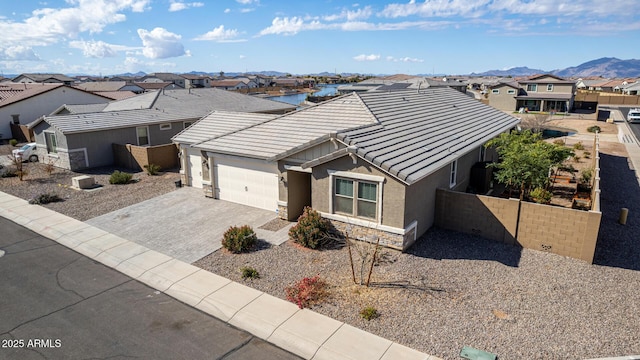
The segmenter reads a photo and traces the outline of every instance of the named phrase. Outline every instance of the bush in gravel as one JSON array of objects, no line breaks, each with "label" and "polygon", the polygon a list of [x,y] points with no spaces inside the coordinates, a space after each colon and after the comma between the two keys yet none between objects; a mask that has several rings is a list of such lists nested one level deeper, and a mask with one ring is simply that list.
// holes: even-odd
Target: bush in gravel
[{"label": "bush in gravel", "polygon": [[315,276],[310,278],[306,277],[294,284],[286,287],[285,290],[287,300],[297,304],[300,309],[307,307],[324,299],[329,294],[326,290],[328,284],[318,276],[320,275]]},{"label": "bush in gravel", "polygon": [[368,321],[379,317],[380,315],[377,310],[376,308],[369,306],[364,308],[360,311],[360,316],[364,319]]},{"label": "bush in gravel", "polygon": [[256,246],[257,241],[257,237],[254,231],[249,225],[244,225],[240,227],[233,226],[228,229],[223,235],[222,246],[229,251],[233,253],[239,253],[248,251],[252,249]]},{"label": "bush in gravel", "polygon": [[577,142],[577,143],[573,145],[573,149],[578,150],[584,150],[584,144],[583,146],[582,142]]},{"label": "bush in gravel", "polygon": [[14,147],[16,147],[18,143],[19,142],[15,139],[11,139],[9,142],[10,145]]},{"label": "bush in gravel", "polygon": [[601,128],[600,127],[596,125],[597,126],[591,126],[588,128],[587,129],[588,132],[592,132],[593,133],[597,132],[601,132]]},{"label": "bush in gravel", "polygon": [[161,169],[162,168],[158,165],[154,164],[147,164],[149,165],[144,165],[144,167],[149,175],[152,176],[158,175],[158,174]]},{"label": "bush in gravel", "polygon": [[259,273],[255,268],[247,266],[245,266],[240,269],[242,273],[242,278],[245,279],[259,279],[260,277]]},{"label": "bush in gravel", "polygon": [[4,178],[17,177],[18,175],[15,170],[13,170],[8,168],[4,171],[0,173],[0,178]]},{"label": "bush in gravel", "polygon": [[111,184],[126,184],[130,182],[133,176],[131,174],[117,170],[110,175],[109,182]]},{"label": "bush in gravel", "polygon": [[55,194],[45,193],[39,195],[34,198],[29,200],[29,204],[43,205],[46,204],[54,202],[62,201],[62,198]]},{"label": "bush in gravel", "polygon": [[305,247],[313,249],[319,248],[327,238],[327,232],[329,229],[329,225],[327,220],[322,218],[318,212],[309,207],[305,207],[302,215],[298,219],[298,223],[289,229],[289,238],[295,242]]}]

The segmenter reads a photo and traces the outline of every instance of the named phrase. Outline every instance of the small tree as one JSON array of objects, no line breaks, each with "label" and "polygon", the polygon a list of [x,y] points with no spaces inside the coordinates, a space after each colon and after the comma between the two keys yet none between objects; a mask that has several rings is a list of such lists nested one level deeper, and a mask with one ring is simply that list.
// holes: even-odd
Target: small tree
[{"label": "small tree", "polygon": [[553,120],[553,115],[549,114],[539,113],[537,114],[527,114],[522,117],[521,126],[525,129],[529,129],[535,132],[541,132],[544,128],[546,124]]},{"label": "small tree", "polygon": [[23,181],[24,177],[28,175],[28,171],[24,166],[23,160],[21,156],[8,155],[8,156],[12,163],[15,167],[16,170],[15,173],[19,178],[20,181]]},{"label": "small tree", "polygon": [[486,143],[484,147],[495,147],[499,157],[499,162],[488,165],[497,169],[495,176],[499,182],[508,186],[510,194],[513,188],[519,188],[520,199],[523,200],[525,195],[533,188],[538,187],[546,189],[549,183],[549,172],[552,167],[559,165],[568,157],[573,155],[573,151],[560,145],[547,143],[541,139],[541,135],[528,130],[520,131],[514,131],[502,134]]}]

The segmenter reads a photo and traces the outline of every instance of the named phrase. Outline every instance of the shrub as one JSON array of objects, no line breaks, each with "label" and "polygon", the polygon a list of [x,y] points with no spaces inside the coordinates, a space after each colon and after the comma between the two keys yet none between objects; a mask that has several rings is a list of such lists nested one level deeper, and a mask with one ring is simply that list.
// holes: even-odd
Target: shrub
[{"label": "shrub", "polygon": [[14,170],[7,168],[4,172],[0,173],[0,178],[4,178],[17,177],[18,175],[15,170]]},{"label": "shrub", "polygon": [[546,190],[543,188],[538,187],[536,188],[530,192],[530,197],[537,203],[544,204],[548,204],[551,200],[553,195],[550,191]]},{"label": "shrub", "polygon": [[590,184],[591,180],[593,176],[593,169],[589,168],[583,169],[580,175],[580,183],[585,184]]},{"label": "shrub", "polygon": [[369,307],[366,307],[360,311],[360,316],[364,319],[368,321],[369,321],[376,318],[380,316],[376,309],[373,307],[367,306]]},{"label": "shrub", "polygon": [[553,144],[560,146],[564,146],[565,144],[564,140],[561,139],[557,139],[553,141]]},{"label": "shrub", "polygon": [[222,246],[226,249],[233,253],[238,253],[245,252],[254,248],[257,242],[257,237],[254,231],[249,225],[244,225],[240,227],[233,226],[228,229],[223,235]]},{"label": "shrub", "polygon": [[29,200],[29,204],[34,204],[41,205],[50,203],[55,202],[62,201],[62,200],[58,195],[54,194],[46,193],[44,193],[39,195],[34,198]]},{"label": "shrub", "polygon": [[300,309],[307,307],[318,302],[328,295],[326,290],[327,284],[317,275],[311,278],[306,277],[294,284],[285,288],[287,300],[297,304]]},{"label": "shrub", "polygon": [[598,131],[596,132],[601,132],[601,128],[600,127],[596,125],[597,126],[592,126],[588,128],[587,129],[588,132],[596,133],[594,132]]},{"label": "shrub", "polygon": [[573,149],[578,150],[584,150],[584,146],[583,146],[582,142],[579,142],[573,145]]},{"label": "shrub", "polygon": [[131,174],[124,172],[120,172],[119,170],[115,170],[111,175],[109,179],[109,183],[112,184],[126,184],[130,182],[132,178],[132,174]]},{"label": "shrub", "polygon": [[591,155],[591,152],[587,151],[584,151],[583,154],[584,158],[589,159]]},{"label": "shrub", "polygon": [[15,139],[10,139],[9,142],[10,145],[14,147],[16,147],[18,143],[19,142]]},{"label": "shrub", "polygon": [[323,219],[318,212],[309,207],[305,207],[302,215],[298,219],[298,223],[289,229],[289,235],[290,239],[303,246],[308,248],[315,249],[321,246],[323,241],[327,238],[327,233],[329,226],[327,220]]},{"label": "shrub", "polygon": [[246,266],[240,269],[242,273],[242,278],[245,279],[259,279],[260,277],[259,273],[255,268]]},{"label": "shrub", "polygon": [[154,164],[147,164],[149,165],[144,165],[144,167],[146,170],[148,174],[148,175],[153,176],[157,175],[161,169],[162,168],[158,165]]}]

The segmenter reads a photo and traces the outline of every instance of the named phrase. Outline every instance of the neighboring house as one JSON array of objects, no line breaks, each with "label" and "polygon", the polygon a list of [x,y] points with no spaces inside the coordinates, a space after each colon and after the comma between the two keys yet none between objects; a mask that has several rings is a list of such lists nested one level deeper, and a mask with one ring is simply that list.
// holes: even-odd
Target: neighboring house
[{"label": "neighboring house", "polygon": [[471,169],[477,162],[486,160],[483,144],[490,139],[514,127],[519,120],[447,87],[437,87],[418,91],[414,90],[357,93],[341,96],[314,106],[276,117],[214,112],[175,136],[173,140],[180,148],[183,180],[187,185],[203,188],[206,196],[275,211],[284,219],[296,220],[306,206],[311,206],[332,222],[337,229],[347,231],[351,237],[374,241],[379,238],[382,245],[405,250],[434,224],[436,188],[443,188],[464,191],[469,186]]},{"label": "neighboring house", "polygon": [[48,114],[57,109],[63,104],[83,104],[106,103],[110,101],[109,98],[64,85],[60,83],[55,84],[43,83],[2,83],[0,86],[0,139],[8,139],[13,138],[10,123],[18,125],[21,124],[25,125],[32,122],[42,116]]},{"label": "neighboring house", "polygon": [[179,76],[182,76],[185,80],[186,78],[185,84],[185,88],[209,88],[210,84],[211,78],[208,76],[189,74],[183,74]]},{"label": "neighboring house", "polygon": [[636,82],[631,83],[622,88],[622,93],[628,95],[640,95],[640,81],[636,81]]},{"label": "neighboring house", "polygon": [[64,115],[44,116],[28,125],[34,132],[38,146],[38,154],[45,162],[53,158],[56,166],[70,170],[113,165],[114,161],[113,144],[131,144],[139,146],[150,146],[171,144],[171,137],[212,111],[217,110],[281,114],[295,110],[295,106],[283,103],[215,89],[181,89],[145,93],[132,98],[112,102],[103,107],[99,105],[81,107],[77,106],[60,106],[55,113]]},{"label": "neighboring house", "polygon": [[59,83],[70,86],[74,84],[76,80],[75,79],[62,74],[41,74],[27,73],[19,75],[12,80],[12,82],[19,83]]},{"label": "neighboring house", "polygon": [[275,86],[286,88],[295,88],[301,86],[303,82],[301,79],[293,78],[276,78],[272,80],[272,84]]},{"label": "neighboring house", "polygon": [[233,90],[246,89],[250,87],[241,79],[227,79],[225,80],[212,80],[210,86],[213,88],[224,90]]},{"label": "neighboring house", "polygon": [[[517,111],[522,110],[531,111],[554,112],[566,112],[572,110],[574,101],[576,85],[575,81],[568,80],[549,74],[542,74],[523,79],[518,79],[516,83],[500,83],[490,86],[487,92],[489,105],[507,111]],[[518,89],[513,94],[509,94],[510,90],[507,87],[513,88],[517,82]],[[505,90],[508,94],[503,94]]]},{"label": "neighboring house", "polygon": [[92,82],[88,82],[75,85],[74,87],[87,91],[92,92],[108,92],[125,91],[137,93],[142,93],[145,89],[137,85],[123,81],[94,81]]},{"label": "neighboring house", "polygon": [[133,84],[143,89],[144,91],[145,92],[161,90],[163,89],[170,90],[182,89],[182,88],[171,82],[136,82]]},{"label": "neighboring house", "polygon": [[187,79],[179,75],[171,73],[152,73],[142,77],[139,82],[169,82],[175,84],[176,86],[184,89],[186,86]]}]

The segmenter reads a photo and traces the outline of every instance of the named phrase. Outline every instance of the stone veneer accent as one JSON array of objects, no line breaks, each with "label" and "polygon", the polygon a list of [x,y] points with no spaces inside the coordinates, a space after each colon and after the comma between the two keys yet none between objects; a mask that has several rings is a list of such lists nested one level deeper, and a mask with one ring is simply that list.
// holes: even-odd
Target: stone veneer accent
[{"label": "stone veneer accent", "polygon": [[374,243],[380,238],[380,245],[397,250],[402,250],[406,249],[405,244],[407,243],[404,238],[411,234],[411,232],[405,235],[396,234],[373,228],[351,224],[336,220],[328,219],[335,229],[345,235],[348,233],[350,238]]},{"label": "stone veneer accent", "polygon": [[278,212],[278,216],[279,218],[284,220],[288,220],[288,207],[289,206],[285,205],[278,204],[277,207]]}]

